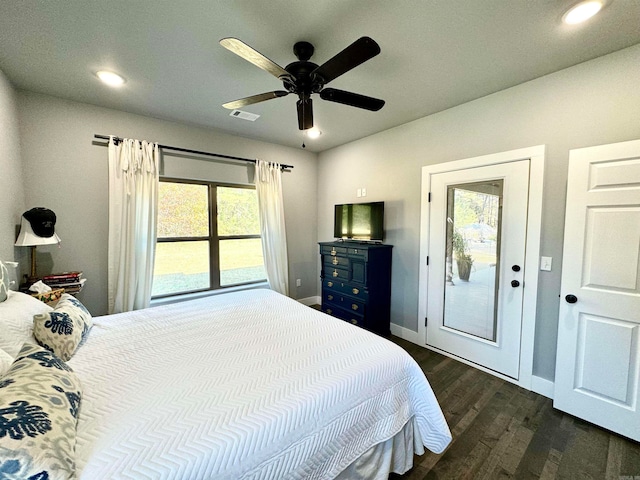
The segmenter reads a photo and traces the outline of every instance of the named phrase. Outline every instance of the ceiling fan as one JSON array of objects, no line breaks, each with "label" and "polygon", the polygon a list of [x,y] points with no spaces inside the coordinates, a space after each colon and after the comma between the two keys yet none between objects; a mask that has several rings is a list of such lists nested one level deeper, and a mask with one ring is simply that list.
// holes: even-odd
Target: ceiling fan
[{"label": "ceiling fan", "polygon": [[220,44],[232,52],[271,74],[280,80],[286,90],[277,90],[247,97],[223,104],[226,109],[234,109],[276,98],[283,97],[291,93],[298,95],[297,108],[299,130],[305,130],[313,127],[312,94],[319,93],[320,99],[378,112],[384,105],[384,100],[333,88],[325,88],[325,85],[341,75],[370,59],[380,53],[380,46],[368,36],[360,38],[320,66],[309,61],[315,50],[311,43],[303,41],[295,43],[293,51],[298,60],[283,68],[240,40],[232,37],[220,39]]}]

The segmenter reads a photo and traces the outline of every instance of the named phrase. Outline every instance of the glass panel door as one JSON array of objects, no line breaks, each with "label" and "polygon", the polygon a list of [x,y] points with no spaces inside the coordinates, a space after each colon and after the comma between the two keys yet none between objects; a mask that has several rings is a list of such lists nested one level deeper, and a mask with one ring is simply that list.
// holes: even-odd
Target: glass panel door
[{"label": "glass panel door", "polygon": [[447,203],[445,255],[444,326],[478,337],[495,342],[497,334],[497,305],[500,265],[500,246],[503,187],[503,179],[498,179],[479,182],[447,186]]}]

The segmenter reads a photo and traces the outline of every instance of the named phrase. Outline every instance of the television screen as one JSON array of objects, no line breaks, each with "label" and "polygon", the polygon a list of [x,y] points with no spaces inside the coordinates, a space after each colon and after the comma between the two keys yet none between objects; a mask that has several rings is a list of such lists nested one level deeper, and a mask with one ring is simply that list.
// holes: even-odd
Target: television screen
[{"label": "television screen", "polygon": [[371,202],[373,203],[349,204],[335,205],[334,228],[334,237],[358,240],[383,241],[384,232],[384,202]]}]

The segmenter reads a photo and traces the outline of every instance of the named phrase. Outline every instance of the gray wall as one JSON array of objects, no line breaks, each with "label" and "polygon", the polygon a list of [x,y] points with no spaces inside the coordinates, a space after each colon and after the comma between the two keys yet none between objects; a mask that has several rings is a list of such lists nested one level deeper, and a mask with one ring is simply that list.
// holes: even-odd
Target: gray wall
[{"label": "gray wall", "polygon": [[26,249],[13,247],[16,239],[16,228],[19,224],[21,215],[25,210],[25,205],[22,167],[20,159],[20,150],[17,107],[15,91],[4,73],[0,71],[0,222],[0,260],[9,261],[22,261],[28,258]]},{"label": "gray wall", "polygon": [[[332,240],[332,210],[335,203],[385,200],[386,242],[393,245],[392,322],[417,332],[421,167],[428,165],[541,144],[547,144],[546,156],[541,254],[553,257],[553,271],[540,273],[534,359],[534,374],[547,379],[554,378],[566,187],[569,149],[640,138],[640,44],[632,47],[451,109],[322,153],[318,163],[318,240]],[[356,188],[367,187],[367,198],[356,198]]]},{"label": "gray wall", "polygon": [[[70,101],[34,93],[21,91],[18,95],[21,148],[25,174],[24,184],[28,207],[44,206],[53,210],[58,216],[56,230],[62,239],[61,249],[52,247],[38,256],[39,273],[79,269],[84,271],[89,282],[79,297],[95,316],[107,312],[108,174],[107,167],[107,148],[95,143],[94,133],[149,140],[170,145],[249,158],[256,158],[294,165],[292,172],[283,174],[283,184],[289,254],[290,294],[294,299],[317,295],[317,246],[317,154],[221,133],[214,130],[179,124]],[[165,175],[184,175],[190,178],[207,178],[247,184],[252,177],[245,163],[230,164],[226,162],[199,160],[167,154],[164,159]],[[296,289],[295,278],[302,279],[302,286]]]}]

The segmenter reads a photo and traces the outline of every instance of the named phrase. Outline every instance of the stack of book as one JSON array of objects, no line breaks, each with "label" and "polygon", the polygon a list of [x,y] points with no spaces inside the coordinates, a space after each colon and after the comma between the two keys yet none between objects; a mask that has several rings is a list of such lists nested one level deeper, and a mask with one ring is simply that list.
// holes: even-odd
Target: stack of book
[{"label": "stack of book", "polygon": [[42,282],[54,289],[59,289],[63,288],[65,293],[75,294],[81,291],[87,279],[82,278],[83,272],[65,272],[61,273],[46,275],[41,278]]}]

